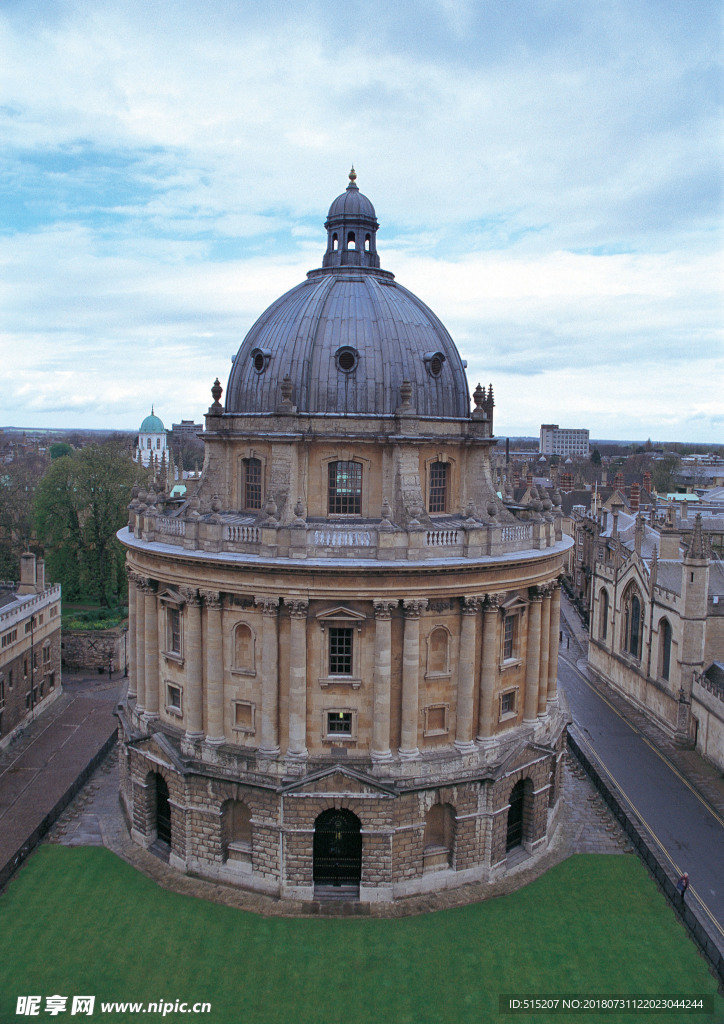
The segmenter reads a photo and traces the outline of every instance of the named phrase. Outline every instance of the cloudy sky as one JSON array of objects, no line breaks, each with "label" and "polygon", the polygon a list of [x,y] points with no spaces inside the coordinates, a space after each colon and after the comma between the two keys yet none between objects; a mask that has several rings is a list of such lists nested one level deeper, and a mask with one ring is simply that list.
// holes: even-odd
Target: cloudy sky
[{"label": "cloudy sky", "polygon": [[166,424],[204,414],[216,375],[225,384],[234,354],[252,323],[271,301],[322,263],[325,213],[355,164],[359,186],[377,207],[381,264],[431,306],[447,325],[469,365],[469,384],[494,383],[497,435],[537,434],[541,421],[590,428],[593,438],[724,441],[722,338],[722,3],[718,0],[282,0],[0,0],[0,354],[3,362],[0,425],[135,429],[153,404]]}]

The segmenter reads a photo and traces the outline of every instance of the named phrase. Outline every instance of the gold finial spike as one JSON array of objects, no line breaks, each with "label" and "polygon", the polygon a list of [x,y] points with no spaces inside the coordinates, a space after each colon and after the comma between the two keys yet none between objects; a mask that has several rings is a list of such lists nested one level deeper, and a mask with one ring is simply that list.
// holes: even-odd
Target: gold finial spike
[{"label": "gold finial spike", "polygon": [[354,183],[356,181],[357,175],[356,171],[355,170],[353,165],[349,173],[349,180]]}]

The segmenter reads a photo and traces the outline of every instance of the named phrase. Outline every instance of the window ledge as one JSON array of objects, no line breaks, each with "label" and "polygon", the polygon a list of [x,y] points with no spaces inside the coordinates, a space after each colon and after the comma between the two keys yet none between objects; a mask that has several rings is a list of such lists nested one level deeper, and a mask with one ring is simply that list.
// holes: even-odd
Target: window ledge
[{"label": "window ledge", "polygon": [[446,671],[442,672],[429,672],[425,673],[424,678],[427,679],[450,679],[452,674],[451,671]]},{"label": "window ledge", "polygon": [[518,667],[522,664],[522,659],[517,657],[515,658],[507,659],[501,663],[499,667],[501,671],[506,671]]},{"label": "window ledge", "polygon": [[504,713],[499,716],[499,722],[504,722],[513,720],[517,718],[517,711],[508,712]]},{"label": "window ledge", "polygon": [[176,652],[164,651],[164,658],[168,661],[173,662],[183,667],[184,661],[183,655]]},{"label": "window ledge", "polygon": [[233,725],[232,730],[233,732],[251,735],[255,734],[256,730],[255,727],[247,726]]},{"label": "window ledge", "polygon": [[362,681],[361,678],[350,676],[328,676],[319,678],[319,683],[320,687],[325,688],[338,685],[345,686],[349,686],[354,689],[360,689]]},{"label": "window ledge", "polygon": [[256,677],[257,674],[255,670],[251,669],[248,669],[232,667],[230,671],[231,671],[232,675],[238,675],[248,677]]},{"label": "window ledge", "polygon": [[170,715],[175,717],[182,718],[183,716],[183,710],[172,706],[165,705],[164,708],[165,712]]}]

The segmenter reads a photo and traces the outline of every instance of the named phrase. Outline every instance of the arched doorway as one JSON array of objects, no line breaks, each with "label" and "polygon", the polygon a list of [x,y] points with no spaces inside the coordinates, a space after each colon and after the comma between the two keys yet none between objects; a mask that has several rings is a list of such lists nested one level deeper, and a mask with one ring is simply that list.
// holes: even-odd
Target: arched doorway
[{"label": "arched doorway", "polygon": [[522,844],[523,834],[524,808],[524,796],[525,784],[522,779],[514,786],[509,799],[509,806],[507,824],[506,853]]},{"label": "arched doorway", "polygon": [[362,851],[361,824],[358,818],[350,811],[342,809],[332,809],[322,813],[316,818],[313,845],[313,878],[315,886],[354,887],[358,890],[361,877],[361,859]]},{"label": "arched doorway", "polygon": [[171,842],[171,815],[169,799],[169,792],[167,784],[165,780],[158,772],[155,777],[156,785],[156,824],[157,840],[170,846]]}]

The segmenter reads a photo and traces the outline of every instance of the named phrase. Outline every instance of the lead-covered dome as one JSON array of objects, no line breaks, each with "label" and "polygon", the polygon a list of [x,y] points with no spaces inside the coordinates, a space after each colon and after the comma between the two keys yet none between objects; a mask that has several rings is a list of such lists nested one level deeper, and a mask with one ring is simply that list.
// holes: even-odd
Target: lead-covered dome
[{"label": "lead-covered dome", "polygon": [[287,376],[292,388],[291,401],[300,414],[392,415],[400,406],[403,380],[412,385],[411,405],[420,416],[460,419],[469,417],[469,392],[463,363],[446,328],[424,302],[394,281],[394,275],[380,269],[376,248],[377,223],[373,204],[359,192],[353,168],[347,190],[332,203],[326,222],[328,244],[321,269],[309,272],[307,280],[275,301],[251,328],[234,360],[226,395],[227,414],[273,413],[280,404],[282,380]]}]

